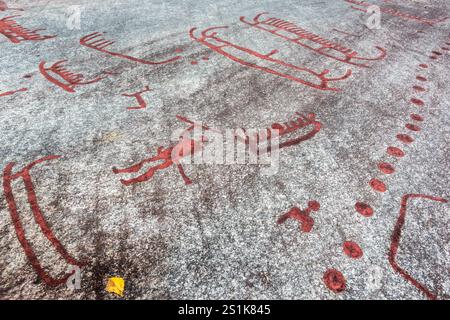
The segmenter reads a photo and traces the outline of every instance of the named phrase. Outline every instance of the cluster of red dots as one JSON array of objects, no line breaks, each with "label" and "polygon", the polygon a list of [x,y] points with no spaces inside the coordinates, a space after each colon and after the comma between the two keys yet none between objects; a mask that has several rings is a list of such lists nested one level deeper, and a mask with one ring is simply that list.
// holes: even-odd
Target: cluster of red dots
[{"label": "cluster of red dots", "polygon": [[[414,95],[410,98],[409,102],[414,109],[404,127],[408,131],[399,133],[396,136],[397,140],[404,145],[410,144],[415,140],[410,134],[421,131],[420,123],[424,121],[424,117],[419,113],[427,104],[417,95],[428,91],[426,84],[428,80],[422,73],[429,68],[428,64],[422,63],[417,66],[421,73],[416,75],[414,84],[412,88]],[[346,280],[343,274],[339,271],[335,269],[329,269],[324,273],[323,280],[326,286],[332,291],[336,293],[343,292],[346,288]],[[395,173],[395,167],[392,160],[401,158],[405,156],[405,151],[401,148],[394,146],[388,146],[386,150],[387,155],[392,159],[390,162],[381,162],[376,166],[382,175],[389,175]],[[356,243],[352,241],[345,241],[342,247],[344,254],[351,258],[356,259],[363,257],[363,252],[360,246]],[[363,202],[356,202],[355,206],[355,210],[364,217],[370,217],[374,214],[374,210],[370,205]],[[381,179],[373,178],[368,183],[371,188],[376,192],[382,193],[388,190],[386,185]],[[445,54],[438,50],[433,50],[429,56],[430,60],[436,60]],[[450,36],[448,41],[439,48],[445,52],[450,50]]]}]

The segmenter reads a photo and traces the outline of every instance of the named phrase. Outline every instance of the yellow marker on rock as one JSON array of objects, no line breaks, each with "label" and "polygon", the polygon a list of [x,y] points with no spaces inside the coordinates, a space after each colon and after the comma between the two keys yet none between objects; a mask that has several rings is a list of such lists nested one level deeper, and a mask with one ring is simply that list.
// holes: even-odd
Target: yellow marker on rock
[{"label": "yellow marker on rock", "polygon": [[123,278],[117,277],[111,277],[110,279],[109,277],[106,287],[106,291],[112,293],[114,293],[122,297],[124,296],[125,281]]}]

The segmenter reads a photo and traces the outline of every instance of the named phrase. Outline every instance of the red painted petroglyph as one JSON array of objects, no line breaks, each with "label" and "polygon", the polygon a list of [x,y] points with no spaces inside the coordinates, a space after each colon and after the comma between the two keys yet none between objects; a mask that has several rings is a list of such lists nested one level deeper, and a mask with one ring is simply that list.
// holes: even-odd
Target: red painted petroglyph
[{"label": "red painted petroglyph", "polygon": [[22,88],[20,89],[11,91],[3,92],[5,93],[0,93],[0,97],[4,97],[6,96],[13,95],[20,92],[24,92],[28,90],[27,88]]},{"label": "red painted petroglyph", "polygon": [[[192,28],[189,33],[191,38],[205,46],[229,59],[247,67],[249,67],[308,86],[319,90],[342,91],[337,88],[331,88],[329,84],[336,81],[341,81],[350,77],[352,72],[349,70],[342,76],[333,78],[327,76],[331,71],[327,69],[319,73],[308,68],[291,64],[273,57],[279,50],[273,50],[267,54],[262,54],[258,52],[232,43],[217,36],[217,30],[229,28],[226,26],[208,28],[202,31],[199,37],[193,35],[197,28]],[[291,73],[281,71],[251,62],[237,56],[229,53],[223,49],[228,48],[237,50],[243,55],[249,55],[260,60],[265,63],[272,63],[274,67],[289,68]],[[290,74],[295,72],[315,78],[318,82],[313,82]]]},{"label": "red painted petroglyph", "polygon": [[424,120],[423,117],[417,114],[411,114],[410,116],[412,120],[419,121],[417,122],[422,122]]},{"label": "red painted petroglyph", "polygon": [[416,98],[411,98],[410,102],[411,100],[411,104],[412,103],[419,106],[424,106],[425,102],[424,104],[424,101],[421,100]]},{"label": "red painted petroglyph", "polygon": [[365,217],[370,217],[372,216],[374,212],[372,208],[368,204],[360,202],[357,202],[355,205],[355,209],[357,212]]},{"label": "red painted petroglyph", "polygon": [[5,197],[16,234],[28,260],[39,277],[49,286],[57,286],[66,282],[72,274],[67,274],[59,278],[52,277],[42,266],[32,247],[31,243],[27,240],[14,197],[13,193],[12,184],[12,180],[22,179],[25,186],[25,190],[27,194],[27,198],[36,223],[38,224],[42,232],[56,250],[68,264],[81,267],[85,264],[74,259],[67,251],[55,235],[49,226],[39,206],[34,186],[31,177],[30,170],[35,166],[43,162],[58,159],[60,156],[49,156],[37,160],[29,164],[20,171],[16,173],[11,173],[15,163],[10,163],[4,168],[3,175],[3,189]]},{"label": "red painted petroglyph", "polygon": [[[75,87],[80,86],[92,84],[101,81],[106,77],[96,77],[90,80],[84,81],[84,75],[74,73],[68,70],[64,67],[64,63],[68,60],[62,60],[53,64],[51,67],[47,68],[45,66],[46,62],[42,61],[39,65],[39,71],[47,80],[68,92],[73,93],[75,92]],[[53,77],[52,73],[55,75]]]},{"label": "red painted petroglyph", "polygon": [[408,144],[413,142],[414,140],[413,138],[406,134],[397,134],[397,136],[396,136],[398,140],[404,143],[407,143]]},{"label": "red painted petroglyph", "polygon": [[[135,178],[129,179],[120,179],[121,183],[127,186],[133,184],[147,181],[152,178],[155,173],[160,170],[163,170],[172,166],[172,165],[176,165],[178,170],[182,177],[186,185],[191,184],[192,182],[185,173],[180,161],[184,157],[190,156],[202,150],[202,147],[206,140],[202,136],[200,141],[186,138],[182,134],[180,142],[172,146],[165,148],[161,146],[157,149],[157,155],[143,160],[127,168],[121,169],[114,167],[112,171],[116,174],[123,173],[135,173],[141,170],[145,164],[153,162],[163,161],[161,164],[151,167],[143,174]],[[188,123],[190,126],[184,132],[190,132],[197,126],[207,130],[211,129],[206,126],[201,126],[181,116],[177,116],[178,120]],[[175,153],[176,157],[172,157]]]},{"label": "red painted petroglyph", "polygon": [[378,167],[380,171],[386,174],[391,174],[395,172],[395,171],[394,167],[390,164],[385,162],[382,162],[378,164]]},{"label": "red painted petroglyph", "polygon": [[[295,119],[284,123],[285,124],[276,123],[272,124],[270,128],[266,128],[265,133],[249,136],[245,129],[241,129],[244,135],[243,137],[237,136],[238,139],[243,142],[250,145],[251,147],[256,147],[260,144],[267,142],[271,139],[272,130],[278,130],[278,133],[280,140],[302,128],[309,126],[313,126],[310,132],[295,138],[289,139],[280,142],[278,146],[279,149],[295,145],[312,138],[321,130],[321,123],[317,121],[313,112],[305,116],[300,114],[297,111]],[[261,151],[259,147],[256,151],[252,148],[251,151],[258,154]],[[267,152],[271,152],[271,146],[267,146]]]},{"label": "red painted petroglyph", "polygon": [[427,64],[421,64],[418,66],[425,69],[429,67]]},{"label": "red painted petroglyph", "polygon": [[413,88],[415,91],[420,92],[425,92],[426,90],[426,89],[420,86],[414,85]]},{"label": "red painted petroglyph", "polygon": [[424,82],[428,81],[426,80],[428,79],[422,76],[416,76],[416,79],[420,81]]},{"label": "red painted petroglyph", "polygon": [[384,192],[387,191],[387,188],[385,184],[381,181],[378,179],[374,178],[369,181],[369,185],[376,191],[380,192]]},{"label": "red painted petroglyph", "polygon": [[412,131],[416,131],[416,132],[421,130],[421,128],[419,126],[412,124],[409,123],[405,125],[406,128]]},{"label": "red painted petroglyph", "polygon": [[[435,19],[430,19],[413,15],[408,13],[403,12],[390,8],[386,7],[378,6],[380,8],[380,12],[404,19],[406,20],[418,22],[423,24],[432,25],[442,22],[448,19],[448,17],[437,18]],[[354,0],[344,0],[345,2],[356,5],[364,7],[370,7],[371,5],[370,3]],[[367,9],[358,7],[352,5],[351,8],[358,11],[367,12]]]},{"label": "red painted petroglyph", "polygon": [[300,229],[302,232],[309,233],[312,229],[314,225],[314,219],[310,216],[312,211],[318,211],[320,208],[320,204],[316,201],[308,201],[308,207],[304,210],[299,209],[298,207],[294,207],[284,214],[277,220],[277,224],[283,224],[286,220],[290,219],[294,219],[298,221],[300,225]]},{"label": "red painted petroglyph", "polygon": [[[240,18],[241,21],[253,27],[270,33],[281,38],[299,45],[329,58],[359,67],[369,67],[369,65],[360,61],[375,61],[384,59],[386,56],[386,50],[378,46],[374,47],[380,52],[378,56],[371,58],[358,56],[357,52],[338,43],[331,41],[295,25],[293,23],[276,18],[270,17],[272,18],[261,19],[261,16],[268,13],[260,13],[254,18],[252,22],[246,21],[244,16]],[[331,52],[337,53],[341,56],[332,55]],[[289,36],[285,35],[287,33],[291,34]]]},{"label": "red painted petroglyph", "polygon": [[404,156],[405,154],[402,150],[396,147],[393,147],[391,146],[387,148],[387,153],[392,156],[397,157],[399,158]]},{"label": "red painted petroglyph", "polygon": [[426,199],[443,203],[447,203],[447,200],[443,198],[420,194],[407,194],[402,197],[401,202],[401,206],[398,218],[393,231],[391,239],[391,243],[388,256],[389,262],[395,271],[401,275],[404,279],[412,284],[422,292],[429,299],[437,299],[437,295],[429,290],[426,286],[410,275],[406,270],[399,266],[397,260],[396,260],[402,234],[402,230],[404,226],[406,218],[408,200],[416,198]]},{"label": "red painted petroglyph", "polygon": [[116,42],[114,41],[107,40],[103,37],[103,33],[97,32],[93,33],[85,36],[80,39],[80,44],[84,46],[115,57],[147,65],[158,65],[170,63],[181,59],[181,56],[176,56],[166,60],[160,61],[152,61],[134,57],[132,56],[108,50],[106,49],[110,46]]},{"label": "red painted petroglyph", "polygon": [[323,280],[325,284],[329,289],[335,293],[339,293],[344,291],[346,288],[346,280],[342,273],[339,271],[335,269],[330,269],[325,272],[325,273],[323,277]]},{"label": "red painted petroglyph", "polygon": [[38,31],[42,31],[43,29],[30,30],[22,26],[16,22],[13,18],[20,17],[19,14],[15,16],[8,16],[4,18],[0,19],[0,34],[2,34],[11,42],[15,44],[19,44],[20,42],[27,41],[41,41],[53,38],[57,37],[55,36],[46,35],[44,36],[39,34]]},{"label": "red painted petroglyph", "polygon": [[137,101],[139,105],[138,106],[130,107],[126,108],[129,110],[133,110],[144,109],[148,106],[147,105],[146,101],[142,98],[142,94],[148,92],[152,90],[148,87],[150,86],[146,86],[145,89],[135,93],[129,94],[124,93],[122,96],[130,97],[134,97]]},{"label": "red painted petroglyph", "polygon": [[349,257],[354,259],[358,259],[362,257],[363,256],[363,252],[360,246],[356,243],[352,241],[345,241],[343,245],[343,250],[345,254]]}]

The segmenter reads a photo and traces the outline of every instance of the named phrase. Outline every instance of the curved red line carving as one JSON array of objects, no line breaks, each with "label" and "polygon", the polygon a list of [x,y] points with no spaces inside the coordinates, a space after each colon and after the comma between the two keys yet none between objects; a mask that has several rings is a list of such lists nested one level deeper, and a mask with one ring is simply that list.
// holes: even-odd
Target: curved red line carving
[{"label": "curved red line carving", "polygon": [[57,37],[55,36],[45,35],[44,37],[37,32],[45,29],[41,29],[31,30],[22,26],[16,22],[13,18],[21,16],[19,14],[14,16],[8,16],[0,19],[0,34],[3,34],[11,43],[18,44],[23,41],[41,41],[53,38]]},{"label": "curved red line carving", "polygon": [[[291,64],[281,60],[271,57],[276,54],[279,50],[273,50],[267,54],[262,54],[258,52],[232,43],[217,36],[217,32],[214,30],[229,28],[226,26],[220,26],[218,27],[211,27],[202,31],[200,37],[195,36],[194,33],[198,28],[192,28],[189,32],[190,37],[194,40],[229,59],[245,66],[249,67],[274,75],[320,90],[341,91],[341,89],[329,87],[329,83],[335,81],[340,81],[346,79],[351,76],[352,72],[350,68],[343,76],[333,78],[327,78],[326,76],[331,71],[327,69],[319,73],[316,72],[308,68]],[[291,69],[292,72],[306,73],[317,78],[319,83],[315,83],[298,77],[295,77],[287,73],[253,63],[245,60],[229,53],[223,49],[229,47],[267,62],[273,63],[283,67]]]},{"label": "curved red line carving", "polygon": [[[85,75],[74,73],[66,69],[63,65],[67,60],[56,61],[51,67],[45,68],[46,61],[42,61],[39,65],[39,70],[42,75],[50,82],[70,93],[75,93],[75,87],[78,86],[86,85],[95,83],[104,79],[106,77],[97,77],[91,80],[83,81]],[[52,73],[57,76],[63,80],[60,80],[50,74]]]},{"label": "curved red line carving", "polygon": [[[351,60],[375,61],[384,59],[386,57],[387,53],[385,49],[378,46],[374,47],[381,53],[377,57],[369,58],[363,57],[359,57],[357,52],[338,43],[326,39],[304,29],[290,22],[280,19],[271,17],[264,20],[259,20],[262,15],[268,13],[264,12],[257,15],[253,18],[253,22],[246,21],[244,17],[240,17],[240,21],[255,28],[268,32],[279,37],[304,47],[317,53],[341,62],[360,67],[370,67],[367,64],[355,62]],[[306,44],[301,40],[309,40],[321,46],[320,48],[315,48]],[[331,49],[345,56],[345,58],[338,57],[331,54],[326,51]],[[292,38],[277,32],[282,30],[290,33],[296,38]],[[272,29],[276,27],[276,31]]]},{"label": "curved red line carving", "polygon": [[39,277],[48,285],[53,287],[65,283],[73,273],[67,274],[59,278],[55,278],[45,271],[35,253],[30,243],[26,238],[25,233],[14,197],[11,182],[14,180],[21,178],[24,183],[28,201],[36,223],[38,224],[42,232],[56,250],[64,259],[69,264],[81,267],[86,264],[76,260],[72,257],[54,234],[47,222],[39,206],[31,176],[29,171],[36,165],[43,162],[60,158],[59,156],[48,156],[32,162],[17,173],[13,174],[12,170],[15,164],[14,162],[10,163],[4,168],[3,175],[3,190],[13,224],[15,229],[16,235],[23,249],[28,260]]},{"label": "curved red line carving", "polygon": [[115,41],[106,40],[103,36],[105,33],[95,32],[85,36],[80,39],[80,44],[84,46],[107,54],[116,57],[143,64],[148,65],[156,65],[169,63],[181,59],[181,56],[176,56],[172,58],[162,61],[151,61],[134,57],[129,55],[127,55],[105,49],[115,43]]},{"label": "curved red line carving", "polygon": [[392,234],[391,241],[388,258],[390,263],[394,270],[402,276],[406,280],[412,284],[426,295],[428,299],[432,299],[433,300],[437,299],[437,295],[433,293],[417,280],[411,276],[411,275],[398,265],[396,259],[401,238],[402,233],[402,229],[404,225],[406,216],[407,203],[409,199],[417,198],[421,198],[444,203],[447,203],[447,200],[439,197],[432,196],[420,194],[407,194],[402,197],[401,202],[401,206],[399,216]]}]

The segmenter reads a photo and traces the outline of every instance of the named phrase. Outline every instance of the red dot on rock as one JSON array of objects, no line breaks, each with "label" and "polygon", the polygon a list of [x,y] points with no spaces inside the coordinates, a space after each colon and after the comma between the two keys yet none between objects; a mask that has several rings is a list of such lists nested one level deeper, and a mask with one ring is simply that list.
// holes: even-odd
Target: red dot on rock
[{"label": "red dot on rock", "polygon": [[387,188],[385,184],[381,181],[375,178],[374,178],[369,181],[369,185],[376,191],[380,192],[384,192],[387,191]]},{"label": "red dot on rock", "polygon": [[412,131],[419,131],[422,129],[419,126],[412,124],[409,123],[405,125],[406,128]]},{"label": "red dot on rock", "polygon": [[386,174],[391,174],[395,171],[394,167],[390,164],[386,162],[382,162],[378,164],[378,167],[380,171]]},{"label": "red dot on rock", "polygon": [[396,147],[393,147],[391,146],[387,148],[387,153],[392,156],[397,157],[403,157],[405,154],[402,150]]},{"label": "red dot on rock", "polygon": [[406,134],[397,134],[397,136],[396,136],[398,140],[404,143],[407,143],[408,144],[413,142],[415,140],[412,137]]},{"label": "red dot on rock", "polygon": [[196,61],[191,61],[192,66],[193,65],[197,65],[199,63]]},{"label": "red dot on rock", "polygon": [[422,76],[417,76],[416,79],[420,81],[424,81],[423,82],[428,80],[424,77]]},{"label": "red dot on rock", "polygon": [[363,256],[363,252],[360,246],[356,243],[352,241],[345,241],[343,245],[343,250],[346,255],[351,258],[356,259],[360,258]]},{"label": "red dot on rock", "polygon": [[316,201],[313,200],[308,202],[308,206],[311,210],[316,211],[318,211],[320,208],[320,203]]},{"label": "red dot on rock", "polygon": [[430,56],[430,59],[436,60],[438,57],[436,56]]},{"label": "red dot on rock", "polygon": [[412,120],[413,120],[421,122],[424,120],[423,117],[417,114],[411,114],[410,116]]},{"label": "red dot on rock", "polygon": [[418,92],[422,92],[426,91],[426,89],[420,86],[414,85],[413,88],[415,90]]},{"label": "red dot on rock", "polygon": [[420,64],[419,67],[424,68],[428,68],[428,65],[426,64]]},{"label": "red dot on rock", "polygon": [[410,102],[411,101],[414,105],[415,104],[419,106],[424,106],[425,102],[424,104],[424,101],[421,100],[416,98],[411,98]]},{"label": "red dot on rock", "polygon": [[373,210],[370,206],[370,205],[360,202],[358,202],[355,204],[355,208],[358,213],[366,217],[368,217],[372,216],[374,211]]},{"label": "red dot on rock", "polygon": [[323,277],[323,280],[326,286],[332,291],[336,293],[338,293],[343,292],[346,288],[346,280],[342,273],[339,271],[335,269],[330,269],[325,272],[325,273]]},{"label": "red dot on rock", "polygon": [[442,55],[442,53],[437,51],[432,51],[433,54],[438,55]]}]

